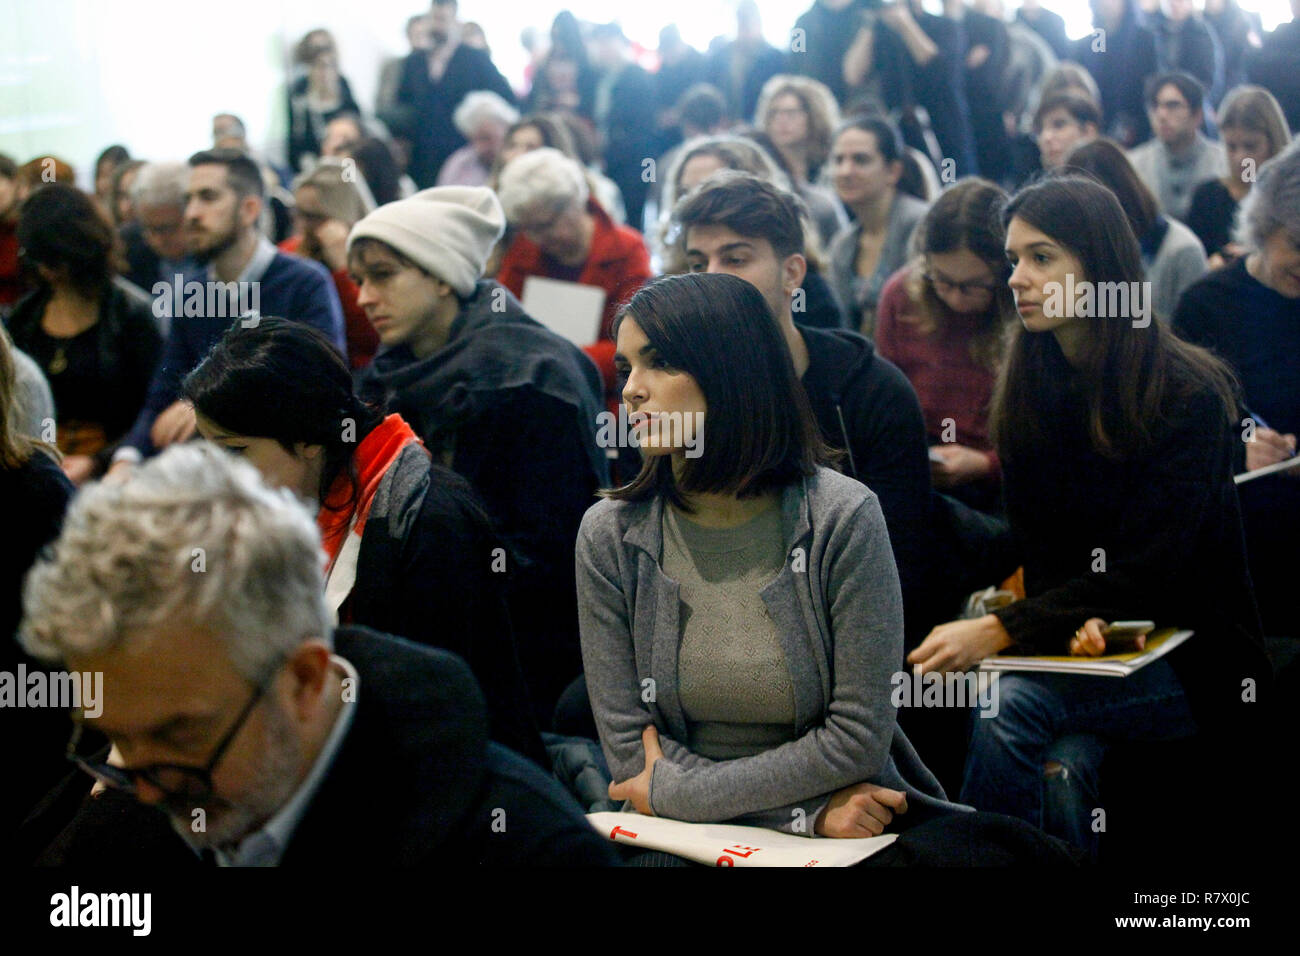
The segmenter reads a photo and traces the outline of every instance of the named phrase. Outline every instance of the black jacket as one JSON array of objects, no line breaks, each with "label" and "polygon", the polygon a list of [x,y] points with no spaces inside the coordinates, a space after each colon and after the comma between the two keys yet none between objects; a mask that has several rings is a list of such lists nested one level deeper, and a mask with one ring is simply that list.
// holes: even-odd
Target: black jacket
[{"label": "black jacket", "polygon": [[1042,653],[1064,654],[1073,632],[1092,616],[1108,621],[1152,619],[1157,625],[1194,629],[1196,635],[1169,655],[1202,727],[1226,727],[1243,717],[1243,679],[1255,678],[1259,701],[1266,701],[1267,667],[1247,564],[1238,499],[1231,479],[1235,446],[1239,442],[1216,395],[1201,388],[1169,404],[1164,422],[1151,422],[1156,436],[1149,451],[1124,461],[1108,460],[1092,450],[1087,432],[1086,409],[1077,377],[1056,348],[1049,350],[1051,393],[1035,396],[1043,421],[1052,423],[1043,442],[1016,454],[1000,447],[1007,514],[1023,560],[1026,598],[995,612],[1014,641]]},{"label": "black jacket", "polygon": [[51,294],[47,289],[32,292],[17,304],[7,323],[12,338],[17,346],[37,361],[50,384],[60,420],[66,420],[72,413],[65,388],[72,388],[82,400],[88,389],[98,395],[93,409],[83,409],[80,419],[102,425],[109,444],[98,457],[101,468],[106,467],[115,446],[128,432],[145,402],[149,386],[163,350],[163,340],[146,300],[130,295],[115,282],[101,299],[99,319],[92,328],[96,353],[95,382],[64,383],[49,367],[48,338],[41,333],[42,316]]},{"label": "black jacket", "polygon": [[1088,69],[1099,87],[1105,133],[1127,148],[1145,141],[1152,135],[1146,111],[1144,92],[1144,80],[1158,71],[1155,35],[1149,28],[1139,22],[1136,2],[1129,0],[1119,30],[1105,32],[1104,37],[1095,31],[1073,42],[1070,57]]},{"label": "black jacket", "polygon": [[420,361],[405,346],[381,351],[361,380],[362,395],[384,401],[410,424],[438,460],[449,454],[451,468],[466,478],[482,499],[511,555],[511,612],[520,659],[540,724],[546,728],[559,693],[581,672],[573,557],[578,527],[598,488],[608,485],[608,460],[595,439],[603,392],[598,371],[580,350],[531,319],[512,295],[496,282],[484,279],[464,305],[442,349]]},{"label": "black jacket", "polygon": [[[377,868],[416,867],[604,865],[617,862],[610,845],[587,823],[574,799],[532,763],[490,741],[484,701],[466,664],[455,656],[361,628],[346,627],[334,633],[335,651],[354,665],[360,679],[353,722],[324,779],[290,839],[281,860],[282,866],[364,874]],[[150,866],[160,870],[199,866],[199,858],[174,836],[164,815],[117,791],[108,791],[96,799],[83,800],[75,817],[40,857],[41,865],[103,865],[105,860],[129,860],[133,867]],[[68,787],[84,794],[80,771]]]},{"label": "black jacket", "polygon": [[[10,510],[0,548],[0,672],[15,674],[19,662],[30,672],[47,668],[24,654],[15,637],[22,615],[22,582],[42,547],[58,536],[66,507],[75,490],[51,456],[36,450],[27,463],[16,469],[0,469],[0,498],[7,502]],[[0,707],[0,738],[5,740],[14,767],[22,767],[22,772],[8,775],[8,782],[0,791],[0,844],[45,791],[66,772],[61,750],[70,730],[64,713],[50,708],[22,708]]]},{"label": "black jacket", "polygon": [[905,628],[909,635],[928,625],[927,595],[929,580],[927,549],[932,520],[930,474],[925,426],[919,401],[909,381],[896,366],[877,354],[871,341],[849,330],[824,330],[798,326],[809,353],[810,365],[801,378],[823,437],[830,445],[847,451],[840,469],[877,493],[885,517],[903,591]]},{"label": "black jacket", "polygon": [[410,53],[404,62],[397,96],[398,108],[392,115],[399,120],[399,127],[393,132],[410,140],[412,147],[408,172],[420,188],[435,186],[438,173],[448,156],[467,142],[451,120],[455,110],[467,93],[479,90],[495,92],[512,105],[516,100],[508,82],[497,69],[486,52],[461,43],[452,54],[440,79],[434,82],[429,74],[427,53],[419,49]]},{"label": "black jacket", "polygon": [[498,546],[489,518],[466,480],[454,472],[432,463],[422,448],[409,444],[381,480],[363,532],[354,588],[340,611],[344,620],[458,654],[468,663],[487,701],[491,739],[549,768],[518,659],[507,602],[506,574],[493,572],[493,549]]}]

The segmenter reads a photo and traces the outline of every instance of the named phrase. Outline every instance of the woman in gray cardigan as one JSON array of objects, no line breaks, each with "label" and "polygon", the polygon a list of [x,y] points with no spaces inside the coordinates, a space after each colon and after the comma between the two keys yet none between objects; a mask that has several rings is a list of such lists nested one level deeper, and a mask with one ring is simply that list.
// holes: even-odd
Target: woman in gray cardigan
[{"label": "woman in gray cardigan", "polygon": [[737,821],[812,836],[862,837],[879,834],[896,813],[909,811],[908,824],[932,810],[954,810],[897,725],[890,677],[901,670],[903,639],[900,587],[878,498],[862,484],[818,465],[826,455],[784,342],[761,294],[747,282],[723,273],[666,277],[643,288],[619,314],[616,363],[645,465],[637,478],[589,510],[578,533],[577,562],[582,648],[588,688],[602,746],[615,782],[609,793],[643,812],[694,822]]}]

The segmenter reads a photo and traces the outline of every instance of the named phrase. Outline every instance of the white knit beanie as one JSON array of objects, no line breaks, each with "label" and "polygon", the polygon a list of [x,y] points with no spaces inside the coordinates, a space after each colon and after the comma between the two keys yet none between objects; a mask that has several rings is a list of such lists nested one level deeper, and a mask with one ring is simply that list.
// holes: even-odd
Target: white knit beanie
[{"label": "white knit beanie", "polygon": [[501,205],[493,191],[485,187],[446,186],[426,189],[407,199],[386,203],[355,224],[348,238],[347,250],[360,238],[373,238],[385,243],[452,287],[462,298],[471,295],[495,244],[504,232],[505,220]]}]

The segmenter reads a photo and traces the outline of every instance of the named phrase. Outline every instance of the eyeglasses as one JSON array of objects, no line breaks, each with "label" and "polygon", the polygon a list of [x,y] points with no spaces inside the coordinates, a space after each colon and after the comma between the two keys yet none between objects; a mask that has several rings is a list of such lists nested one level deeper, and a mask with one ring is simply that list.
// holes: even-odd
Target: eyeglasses
[{"label": "eyeglasses", "polygon": [[86,758],[76,752],[85,724],[77,721],[67,747],[66,758],[103,785],[138,796],[138,781],[143,780],[164,793],[169,799],[196,802],[202,802],[213,795],[212,773],[271,683],[269,678],[257,685],[254,692],[205,765],[201,767],[170,764],[154,764],[139,768],[128,768],[113,766],[102,760]]},{"label": "eyeglasses", "polygon": [[976,281],[954,282],[930,270],[922,273],[923,277],[933,285],[937,291],[956,291],[963,295],[971,295],[977,292],[995,292],[999,283],[986,281]]}]

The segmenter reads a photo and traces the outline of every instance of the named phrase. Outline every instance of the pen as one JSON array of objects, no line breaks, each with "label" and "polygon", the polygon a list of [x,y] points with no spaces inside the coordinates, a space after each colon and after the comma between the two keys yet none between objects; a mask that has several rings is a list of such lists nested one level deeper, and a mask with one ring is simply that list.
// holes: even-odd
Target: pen
[{"label": "pen", "polygon": [[[1251,419],[1256,423],[1257,427],[1275,431],[1262,417],[1246,408],[1247,417]],[[1295,456],[1298,453],[1294,449],[1289,451],[1285,457],[1290,458]]]}]

